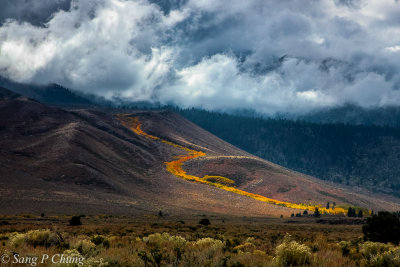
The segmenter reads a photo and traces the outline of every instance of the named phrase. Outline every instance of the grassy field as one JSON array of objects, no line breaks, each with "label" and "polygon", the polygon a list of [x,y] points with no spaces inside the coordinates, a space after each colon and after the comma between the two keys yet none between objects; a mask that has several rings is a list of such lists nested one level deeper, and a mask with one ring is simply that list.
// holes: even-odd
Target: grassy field
[{"label": "grassy field", "polygon": [[[294,218],[246,218],[197,215],[185,218],[165,215],[161,216],[152,215],[131,217],[127,216],[118,217],[106,215],[88,216],[81,217],[82,226],[70,226],[69,221],[72,216],[47,216],[19,215],[19,216],[0,216],[0,252],[3,256],[0,266],[291,266],[378,266],[389,257],[392,262],[400,255],[400,249],[395,246],[362,241],[361,220],[328,216],[319,219],[310,217]],[[209,219],[210,225],[198,224],[202,219],[205,224]]]}]

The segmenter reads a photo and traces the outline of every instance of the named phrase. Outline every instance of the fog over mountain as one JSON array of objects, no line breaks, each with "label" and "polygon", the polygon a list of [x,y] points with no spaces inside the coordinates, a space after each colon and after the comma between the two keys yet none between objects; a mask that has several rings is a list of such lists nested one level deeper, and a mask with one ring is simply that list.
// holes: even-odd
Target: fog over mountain
[{"label": "fog over mountain", "polygon": [[68,1],[0,0],[0,76],[19,82],[44,84],[54,83],[111,99],[115,98],[136,101],[153,101],[176,104],[185,107],[198,107],[223,110],[236,109],[253,109],[263,114],[282,113],[302,113],[315,109],[352,104],[364,107],[379,107],[400,104],[400,2],[393,0],[315,0],[311,1],[297,0],[270,1],[260,0],[172,0],[168,1],[154,0],[78,0]]}]

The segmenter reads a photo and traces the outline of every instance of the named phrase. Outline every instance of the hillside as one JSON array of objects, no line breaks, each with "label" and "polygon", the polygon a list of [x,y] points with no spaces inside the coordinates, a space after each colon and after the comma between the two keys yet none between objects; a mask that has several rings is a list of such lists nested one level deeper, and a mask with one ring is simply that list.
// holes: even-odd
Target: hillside
[{"label": "hillside", "polygon": [[364,108],[357,106],[348,104],[340,107],[318,110],[313,111],[303,115],[297,117],[297,119],[315,123],[321,123],[325,124],[330,123],[342,123],[354,125],[372,125],[381,126],[400,127],[400,106],[386,106],[380,107]]},{"label": "hillside", "polygon": [[[251,155],[225,142],[173,112],[167,111],[138,111],[125,115],[115,115],[92,110],[79,110],[67,111],[47,106],[1,88],[0,93],[0,132],[1,138],[0,167],[0,213],[99,213],[122,214],[156,213],[160,210],[173,214],[213,213],[246,216],[270,216],[289,215],[305,208],[297,205],[304,203],[325,205],[327,201],[338,205],[353,205],[376,210],[381,209],[400,210],[399,199],[360,190],[341,188],[286,169]],[[193,177],[207,176],[208,181],[195,181],[185,178],[181,173]],[[235,185],[225,186],[219,179],[223,176]],[[172,165],[180,160],[196,154],[201,156],[182,161],[180,165]],[[180,166],[175,174],[168,166]],[[283,203],[293,204],[296,210]],[[137,125],[127,124],[133,120]]]},{"label": "hillside", "polygon": [[83,107],[94,106],[94,102],[87,97],[80,96],[75,92],[67,88],[61,86],[57,84],[39,85],[19,83],[10,80],[0,76],[0,87],[6,88],[13,91],[17,93],[38,101],[42,103],[60,106],[68,105],[68,107]]},{"label": "hillside", "polygon": [[400,190],[400,128],[369,126],[359,126],[340,124],[315,124],[302,121],[295,121],[244,117],[192,109],[179,111],[183,116],[230,143],[260,157],[291,169],[325,180],[350,186],[363,187],[378,192],[384,192],[399,196]]}]

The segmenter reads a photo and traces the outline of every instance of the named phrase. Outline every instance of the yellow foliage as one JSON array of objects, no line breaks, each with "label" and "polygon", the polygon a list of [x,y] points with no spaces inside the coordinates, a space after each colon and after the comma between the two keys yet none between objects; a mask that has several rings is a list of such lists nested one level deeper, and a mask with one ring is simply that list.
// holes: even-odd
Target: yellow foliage
[{"label": "yellow foliage", "polygon": [[131,117],[125,114],[119,114],[115,116],[120,120],[120,121],[122,125],[130,129],[137,134],[153,140],[158,140],[161,139],[157,137],[149,134],[143,131],[141,127],[142,125],[138,117]]},{"label": "yellow foliage", "polygon": [[247,242],[243,243],[245,244],[241,244],[235,247],[234,248],[235,251],[249,252],[253,252],[255,249],[255,245],[251,243]]},{"label": "yellow foliage", "polygon": [[12,235],[11,234],[10,241],[11,246],[15,247],[19,247],[23,245],[25,242],[25,234],[23,233],[16,233]]},{"label": "yellow foliage", "polygon": [[342,208],[327,209],[324,207],[318,205],[298,204],[281,201],[273,199],[260,195],[247,192],[228,185],[234,184],[234,181],[222,176],[209,176],[207,175],[202,178],[192,175],[187,174],[182,167],[183,163],[194,158],[206,156],[206,153],[188,148],[183,146],[160,138],[149,134],[143,131],[141,127],[141,123],[138,117],[130,117],[124,114],[119,114],[117,117],[125,127],[129,128],[137,134],[153,140],[158,140],[166,144],[183,150],[189,153],[186,155],[179,155],[175,161],[165,162],[167,171],[182,179],[205,184],[219,188],[223,190],[249,197],[260,201],[295,209],[314,211],[317,206],[321,213],[332,214],[346,214],[346,211]]},{"label": "yellow foliage", "polygon": [[391,244],[386,244],[377,242],[373,242],[367,241],[359,246],[359,250],[364,258],[361,262],[366,266],[372,266],[376,267],[383,266],[400,266],[400,248],[395,246]]},{"label": "yellow foliage", "polygon": [[295,241],[292,241],[290,235],[287,234],[284,239],[283,243],[276,247],[275,251],[276,255],[275,260],[278,266],[300,266],[309,265],[311,261],[311,253],[310,248],[303,244],[301,244]]},{"label": "yellow foliage", "polygon": [[232,180],[228,178],[221,176],[211,176],[207,175],[203,177],[204,180],[209,181],[216,183],[218,183],[228,185],[233,185],[235,182]]}]

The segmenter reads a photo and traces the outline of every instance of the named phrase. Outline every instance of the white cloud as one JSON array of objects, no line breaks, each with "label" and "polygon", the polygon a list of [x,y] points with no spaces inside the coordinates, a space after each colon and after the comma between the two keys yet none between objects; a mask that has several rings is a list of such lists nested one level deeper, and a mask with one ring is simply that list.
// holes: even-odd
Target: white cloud
[{"label": "white cloud", "polygon": [[400,77],[397,73],[400,67],[400,27],[397,15],[400,10],[400,4],[391,0],[373,1],[327,0],[313,1],[293,0],[287,1],[191,0],[166,13],[156,4],[143,0],[73,0],[70,10],[61,10],[54,13],[44,26],[34,26],[28,23],[9,20],[0,27],[0,75],[22,82],[48,83],[53,82],[112,99],[116,96],[130,100],[157,100],[163,102],[171,102],[186,106],[199,106],[211,109],[253,108],[261,112],[303,112],[310,109],[338,105],[349,102],[365,106],[400,104],[397,88],[400,83]]},{"label": "white cloud", "polygon": [[[115,93],[134,99],[146,100],[151,98],[156,87],[160,85],[166,75],[170,70],[170,60],[172,56],[172,49],[167,47],[159,46],[158,37],[156,32],[162,25],[157,26],[161,15],[158,9],[144,1],[129,1],[110,0],[101,2],[91,1],[76,1],[69,12],[62,11],[54,15],[45,27],[36,27],[26,23],[20,24],[12,20],[0,28],[1,48],[0,64],[1,74],[19,82],[39,82],[43,83],[54,82],[91,92],[110,97]],[[154,20],[150,25],[147,20]]]},{"label": "white cloud", "polygon": [[384,49],[389,52],[399,52],[400,50],[400,46],[398,45],[395,46],[387,47]]},{"label": "white cloud", "polygon": [[[160,97],[170,102],[173,102],[186,107],[197,106],[209,109],[218,109],[222,110],[237,109],[251,109],[255,108],[259,111],[267,113],[280,111],[282,105],[291,112],[299,112],[304,111],[306,107],[321,107],[334,104],[334,98],[312,88],[319,85],[319,81],[314,82],[310,77],[310,81],[307,82],[300,78],[298,82],[296,75],[309,75],[314,66],[310,66],[292,59],[286,61],[280,70],[261,75],[255,77],[247,73],[243,73],[239,69],[238,61],[232,55],[218,54],[208,58],[204,59],[199,63],[195,65],[181,70],[177,72],[177,80],[172,86],[165,88],[160,93]],[[281,72],[285,72],[286,80]]]}]

